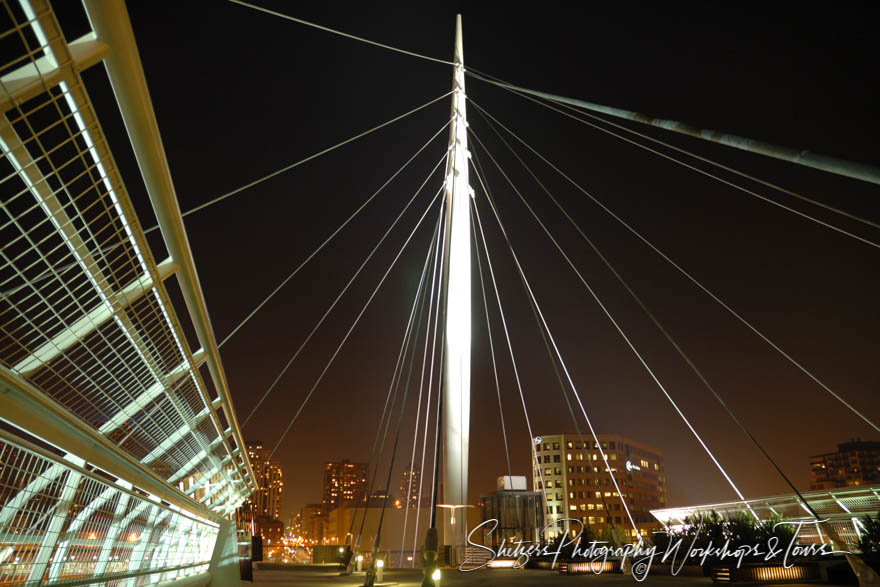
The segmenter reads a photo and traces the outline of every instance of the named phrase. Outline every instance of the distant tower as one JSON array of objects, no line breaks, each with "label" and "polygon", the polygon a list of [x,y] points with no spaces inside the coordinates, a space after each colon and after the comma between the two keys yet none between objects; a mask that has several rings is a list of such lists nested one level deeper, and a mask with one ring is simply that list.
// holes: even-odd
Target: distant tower
[{"label": "distant tower", "polygon": [[367,463],[354,463],[347,460],[339,462],[328,462],[324,464],[323,479],[323,494],[322,503],[325,514],[338,507],[366,499],[367,489]]}]

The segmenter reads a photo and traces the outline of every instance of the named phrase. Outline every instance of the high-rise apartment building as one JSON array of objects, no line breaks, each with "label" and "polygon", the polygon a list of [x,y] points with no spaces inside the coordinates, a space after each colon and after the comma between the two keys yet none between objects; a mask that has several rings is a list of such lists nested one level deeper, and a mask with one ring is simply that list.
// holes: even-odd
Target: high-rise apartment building
[{"label": "high-rise apartment building", "polygon": [[420,468],[413,468],[412,471],[408,468],[403,471],[401,476],[400,491],[400,495],[399,500],[401,507],[406,507],[407,498],[409,500],[408,507],[417,507],[419,499]]},{"label": "high-rise apartment building", "polygon": [[269,461],[268,452],[261,441],[247,441],[246,450],[253,469],[258,481],[257,489],[250,499],[254,516],[275,519],[280,519],[283,502],[283,472],[279,461]]},{"label": "high-rise apartment building", "polygon": [[855,439],[848,442],[839,444],[836,452],[810,456],[810,490],[818,490],[839,487],[868,485],[880,483],[880,442]]},{"label": "high-rise apartment building", "polygon": [[246,451],[253,470],[256,477],[259,479],[265,466],[268,462],[268,450],[264,448],[262,441],[246,441]]},{"label": "high-rise apartment building", "polygon": [[[538,464],[533,470],[533,489],[544,493],[547,509],[546,524],[556,523],[555,534],[568,530],[575,531],[579,526],[569,526],[562,519],[575,517],[597,534],[616,526],[622,538],[633,538],[634,531],[627,512],[627,507],[641,535],[646,536],[658,525],[649,510],[667,507],[667,484],[662,451],[620,435],[609,434],[597,435],[607,459],[605,463],[592,436],[582,438],[576,434],[555,434],[535,438],[535,454]],[[623,494],[624,507],[619,494]]]},{"label": "high-rise apartment building", "polygon": [[346,460],[339,462],[328,462],[324,464],[323,481],[323,494],[322,503],[325,514],[342,505],[365,500],[367,492],[367,463],[353,463]]},{"label": "high-rise apartment building", "polygon": [[259,478],[260,486],[257,493],[258,497],[257,503],[259,515],[277,520],[281,519],[281,511],[283,504],[283,471],[280,462],[272,460],[267,462]]}]

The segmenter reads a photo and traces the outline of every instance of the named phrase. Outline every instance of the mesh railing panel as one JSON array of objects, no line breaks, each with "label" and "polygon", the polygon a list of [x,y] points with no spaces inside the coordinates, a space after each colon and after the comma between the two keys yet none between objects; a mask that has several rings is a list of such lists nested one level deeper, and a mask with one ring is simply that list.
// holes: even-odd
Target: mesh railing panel
[{"label": "mesh railing panel", "polygon": [[151,584],[182,575],[203,572],[207,569],[218,533],[217,524],[190,515],[141,493],[113,483],[63,458],[4,436],[0,441],[0,504],[0,586],[21,585],[39,581],[61,583],[87,577],[101,583],[126,578],[137,584]]}]

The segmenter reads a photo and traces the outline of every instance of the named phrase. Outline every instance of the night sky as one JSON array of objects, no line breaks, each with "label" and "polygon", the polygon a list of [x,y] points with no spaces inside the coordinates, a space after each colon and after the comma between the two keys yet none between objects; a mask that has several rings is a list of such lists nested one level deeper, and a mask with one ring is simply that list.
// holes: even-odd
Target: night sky
[{"label": "night sky", "polygon": [[[878,165],[874,18],[865,6],[774,8],[765,4],[593,4],[578,13],[566,4],[540,3],[527,12],[488,3],[269,3],[259,4],[347,32],[441,59],[451,59],[455,11],[463,11],[465,65],[529,87]],[[874,421],[878,421],[880,322],[877,250],[469,77],[467,95],[515,131]],[[373,47],[217,0],[210,2],[129,2],[129,10],[178,195],[185,210],[360,132],[450,91],[451,67]],[[808,455],[832,451],[838,442],[876,434],[549,168],[529,156],[531,166],[801,489],[808,489]],[[449,118],[448,98],[398,123],[186,218],[186,226],[217,338],[222,339],[242,318]],[[735,497],[648,375],[478,146],[476,150],[512,241],[598,431],[624,434],[664,451],[673,506]],[[322,462],[347,458],[366,462],[436,214],[431,212],[277,453],[285,469],[285,512],[320,499]],[[241,422],[447,147],[445,132],[221,350]],[[784,485],[636,305],[471,108],[470,125],[514,180],[748,497],[786,492]],[[437,174],[242,434],[272,447],[440,183]],[[535,432],[541,435],[574,430],[508,253],[478,188],[477,193]],[[879,187],[649,129],[646,133],[876,222],[880,221]],[[489,491],[506,471],[481,298],[474,290],[471,496]],[[83,74],[144,227],[155,222],[102,67]],[[529,440],[504,346],[497,354],[514,474],[528,475]],[[754,184],[746,184],[762,194],[880,243],[879,231]],[[409,460],[414,412],[409,411],[391,489],[396,494],[401,466]],[[157,260],[165,256],[155,232],[150,238]],[[501,334],[493,306],[492,333]]]}]

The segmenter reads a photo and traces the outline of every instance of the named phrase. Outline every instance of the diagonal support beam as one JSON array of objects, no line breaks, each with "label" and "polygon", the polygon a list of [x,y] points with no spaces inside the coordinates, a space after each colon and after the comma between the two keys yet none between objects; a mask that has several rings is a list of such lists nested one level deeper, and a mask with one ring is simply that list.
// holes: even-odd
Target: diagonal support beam
[{"label": "diagonal support beam", "polygon": [[[27,357],[11,368],[22,375],[27,376],[63,353],[145,294],[151,291],[155,284],[149,275],[144,275],[109,298],[110,306],[103,304],[96,307],[68,326],[65,330],[46,342]],[[165,280],[177,271],[178,266],[169,259],[157,265],[160,279]]]},{"label": "diagonal support beam", "polygon": [[6,112],[68,79],[71,65],[76,71],[82,71],[102,61],[110,52],[110,47],[91,32],[68,44],[71,59],[69,63],[59,65],[54,58],[47,56],[39,57],[0,77],[0,110]]}]

